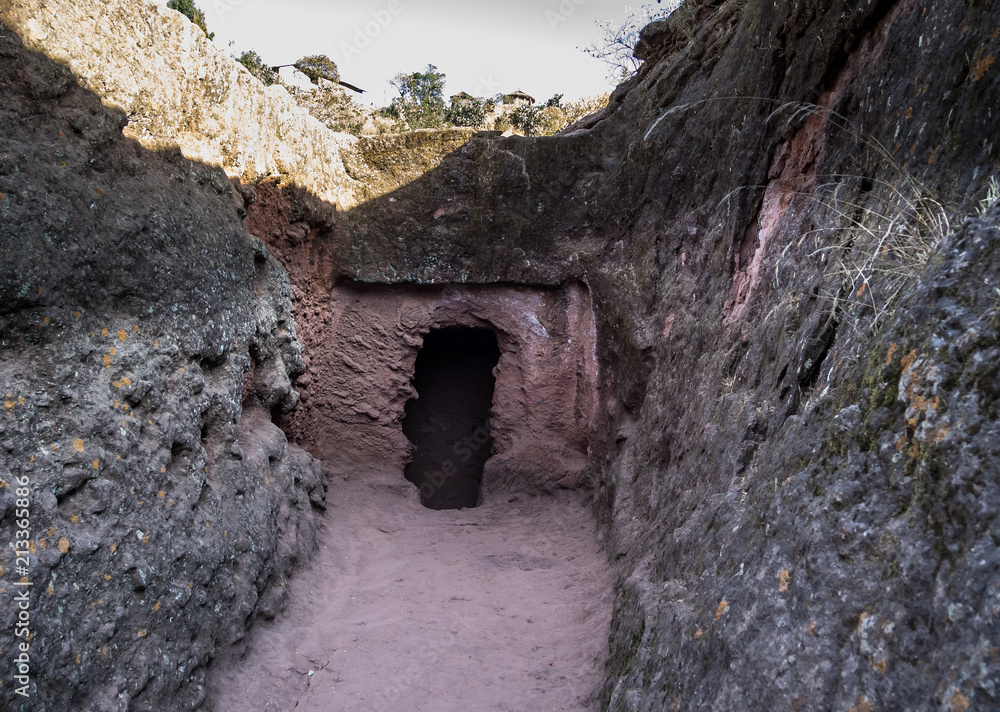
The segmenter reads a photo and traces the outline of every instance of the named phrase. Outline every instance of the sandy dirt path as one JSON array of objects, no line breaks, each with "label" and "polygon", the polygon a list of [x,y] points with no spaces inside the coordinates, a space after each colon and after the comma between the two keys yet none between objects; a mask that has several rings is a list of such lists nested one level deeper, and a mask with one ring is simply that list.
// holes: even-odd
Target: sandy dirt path
[{"label": "sandy dirt path", "polygon": [[387,482],[353,481],[338,477],[331,483],[326,521],[315,558],[292,579],[286,611],[274,621],[255,626],[250,651],[243,659],[216,665],[210,683],[216,712],[323,712],[364,710],[400,712],[561,711],[594,710],[605,663],[612,602],[612,573],[595,537],[595,523],[582,496],[573,493],[493,502],[472,510],[432,511],[420,506],[415,488],[401,479]]}]

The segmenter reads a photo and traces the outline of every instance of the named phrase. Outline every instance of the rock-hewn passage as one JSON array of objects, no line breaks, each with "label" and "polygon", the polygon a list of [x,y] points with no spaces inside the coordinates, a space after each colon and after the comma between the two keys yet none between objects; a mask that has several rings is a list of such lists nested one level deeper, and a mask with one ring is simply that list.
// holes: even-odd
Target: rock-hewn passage
[{"label": "rock-hewn passage", "polygon": [[474,507],[478,504],[484,464],[492,453],[492,436],[490,432],[490,419],[495,386],[494,372],[500,357],[496,335],[488,329],[444,329],[428,333],[417,359],[413,384],[416,395],[407,403],[403,431],[415,447],[413,458],[406,468],[406,478],[419,489],[423,505],[433,509],[455,509]]},{"label": "rock-hewn passage", "polygon": [[218,663],[212,683],[217,710],[324,712],[362,710],[411,712],[565,710],[597,709],[594,697],[602,677],[611,611],[612,578],[604,555],[599,550],[589,509],[577,494],[487,502],[475,509],[435,511],[423,508],[413,487],[396,475],[377,484],[333,478],[337,496],[329,511],[315,563],[291,581],[289,604],[283,617],[258,628],[246,658]]}]

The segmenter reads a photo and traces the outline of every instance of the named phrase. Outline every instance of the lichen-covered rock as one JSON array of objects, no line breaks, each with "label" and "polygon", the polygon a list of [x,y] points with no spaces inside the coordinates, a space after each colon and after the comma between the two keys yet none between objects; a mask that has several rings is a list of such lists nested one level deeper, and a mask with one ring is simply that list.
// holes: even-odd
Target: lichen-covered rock
[{"label": "lichen-covered rock", "polygon": [[[5,662],[0,706],[12,710],[167,710],[196,708],[204,697],[205,667],[217,651],[239,644],[254,618],[281,610],[286,576],[314,548],[315,512],[325,504],[319,463],[287,443],[270,414],[296,405],[290,379],[304,368],[293,325],[287,274],[239,221],[243,203],[222,171],[193,163],[175,151],[151,152],[121,135],[127,118],[78,85],[67,68],[23,48],[15,33],[0,29],[0,291],[0,537],[5,546],[0,556],[0,646]],[[30,680],[23,698],[12,675],[18,608],[13,601],[30,581]],[[17,541],[27,554],[19,561],[9,543]]]}]

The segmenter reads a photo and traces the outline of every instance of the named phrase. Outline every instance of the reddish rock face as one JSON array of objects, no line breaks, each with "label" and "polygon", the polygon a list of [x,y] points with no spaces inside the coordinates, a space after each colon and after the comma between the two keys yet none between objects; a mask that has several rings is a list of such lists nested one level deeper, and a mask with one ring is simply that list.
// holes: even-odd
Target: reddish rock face
[{"label": "reddish rock face", "polygon": [[402,480],[404,467],[413,455],[413,446],[402,433],[405,404],[415,395],[412,384],[417,356],[425,335],[433,330],[462,327],[493,330],[501,353],[496,369],[490,429],[493,440],[491,457],[486,461],[482,485],[483,497],[499,491],[537,491],[580,486],[584,482],[591,424],[595,408],[596,371],[594,322],[588,287],[574,282],[557,289],[483,285],[411,286],[382,286],[342,283],[334,288],[330,306],[332,317],[323,327],[327,336],[311,349],[309,371],[296,382],[304,403],[283,425],[288,433],[337,470],[384,474]]}]

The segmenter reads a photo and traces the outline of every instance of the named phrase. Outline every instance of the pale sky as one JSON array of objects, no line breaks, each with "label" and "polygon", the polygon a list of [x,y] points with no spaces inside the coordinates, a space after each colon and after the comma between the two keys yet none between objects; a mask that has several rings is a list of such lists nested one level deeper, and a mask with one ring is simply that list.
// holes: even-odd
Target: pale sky
[{"label": "pale sky", "polygon": [[542,102],[558,92],[568,101],[609,91],[606,66],[580,50],[600,37],[595,21],[625,18],[627,4],[616,0],[507,0],[492,2],[453,0],[195,0],[205,14],[209,30],[215,33],[215,44],[231,55],[254,48],[269,65],[288,64],[308,54],[325,54],[338,64],[342,79],[368,91],[359,100],[385,106],[397,92],[387,83],[395,74],[421,71],[430,63],[446,75],[445,97],[464,91],[482,97],[521,89]]}]

